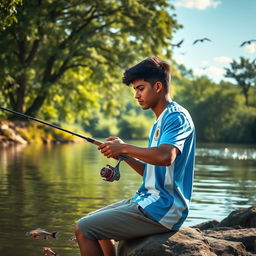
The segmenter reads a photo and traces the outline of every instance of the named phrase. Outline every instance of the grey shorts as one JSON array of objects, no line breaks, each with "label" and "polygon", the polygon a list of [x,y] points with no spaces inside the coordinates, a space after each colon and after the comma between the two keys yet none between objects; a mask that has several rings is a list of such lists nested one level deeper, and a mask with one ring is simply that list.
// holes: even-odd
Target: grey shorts
[{"label": "grey shorts", "polygon": [[94,240],[106,240],[113,239],[117,241],[130,239],[138,237],[150,235],[160,233],[169,232],[170,230],[151,218],[138,204],[134,202],[130,199],[115,203],[91,213],[77,221],[77,224],[81,232],[88,238]]}]

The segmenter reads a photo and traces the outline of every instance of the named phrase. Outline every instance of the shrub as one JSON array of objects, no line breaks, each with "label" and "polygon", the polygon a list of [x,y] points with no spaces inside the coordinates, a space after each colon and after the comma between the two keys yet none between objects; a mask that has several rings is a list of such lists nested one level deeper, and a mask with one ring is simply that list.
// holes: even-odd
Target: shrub
[{"label": "shrub", "polygon": [[131,115],[127,115],[123,117],[120,121],[118,125],[119,129],[119,135],[121,138],[130,139],[144,139],[148,138],[149,131],[153,121],[154,120],[150,119],[143,115],[140,115],[136,116],[132,111]]}]

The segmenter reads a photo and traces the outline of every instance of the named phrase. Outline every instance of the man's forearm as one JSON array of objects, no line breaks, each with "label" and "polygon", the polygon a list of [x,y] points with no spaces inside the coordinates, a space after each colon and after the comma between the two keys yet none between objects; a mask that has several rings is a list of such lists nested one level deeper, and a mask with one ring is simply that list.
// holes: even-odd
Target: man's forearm
[{"label": "man's forearm", "polygon": [[163,144],[157,147],[145,148],[135,146],[121,142],[120,144],[120,139],[113,139],[115,140],[110,140],[103,143],[97,148],[108,158],[113,157],[118,157],[118,155],[125,154],[135,158],[134,161],[130,160],[130,165],[134,167],[141,173],[142,165],[138,163],[136,163],[135,159],[138,159],[146,163],[153,164],[151,165],[167,166],[171,165],[174,161],[179,152],[178,148],[174,146],[166,144]]},{"label": "man's forearm", "polygon": [[145,165],[144,163],[130,156],[128,156],[128,159],[124,161],[128,164],[139,174],[142,176],[143,176]]},{"label": "man's forearm", "polygon": [[158,165],[167,166],[172,164],[176,157],[179,152],[177,148],[173,146],[169,145],[162,145],[158,147],[146,148],[139,147],[127,144],[123,145],[123,153],[136,158],[144,162],[146,162],[153,165]]}]

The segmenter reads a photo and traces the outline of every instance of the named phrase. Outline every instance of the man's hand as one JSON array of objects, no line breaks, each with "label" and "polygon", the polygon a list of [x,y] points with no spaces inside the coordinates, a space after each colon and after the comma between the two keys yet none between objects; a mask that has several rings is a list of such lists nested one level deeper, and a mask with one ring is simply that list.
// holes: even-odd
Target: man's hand
[{"label": "man's hand", "polygon": [[122,151],[125,145],[125,143],[118,137],[108,137],[105,142],[101,144],[98,148],[101,152],[101,153],[105,155],[106,157],[111,158],[111,157],[117,159],[119,155],[123,153]]}]

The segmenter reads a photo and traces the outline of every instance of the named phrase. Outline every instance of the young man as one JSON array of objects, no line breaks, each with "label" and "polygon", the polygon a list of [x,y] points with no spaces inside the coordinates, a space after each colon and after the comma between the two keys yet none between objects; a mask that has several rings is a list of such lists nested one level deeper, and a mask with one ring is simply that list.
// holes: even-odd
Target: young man
[{"label": "young man", "polygon": [[195,134],[195,129],[188,111],[172,100],[169,95],[170,68],[166,62],[156,57],[146,59],[125,71],[123,81],[126,85],[133,84],[136,98],[142,109],[152,109],[157,119],[151,129],[148,148],[139,147],[125,143],[119,138],[110,136],[98,149],[107,157],[117,158],[121,154],[126,154],[130,157],[126,161],[133,169],[143,177],[142,184],[133,198],[119,202],[89,214],[78,221],[75,230],[76,235],[82,256],[95,256],[100,255],[109,256],[116,255],[111,239],[123,240],[165,232],[172,230],[178,230],[188,215],[189,203],[191,197],[194,166]]}]

